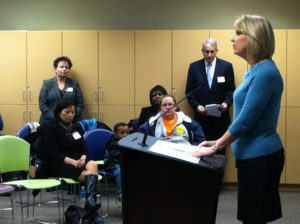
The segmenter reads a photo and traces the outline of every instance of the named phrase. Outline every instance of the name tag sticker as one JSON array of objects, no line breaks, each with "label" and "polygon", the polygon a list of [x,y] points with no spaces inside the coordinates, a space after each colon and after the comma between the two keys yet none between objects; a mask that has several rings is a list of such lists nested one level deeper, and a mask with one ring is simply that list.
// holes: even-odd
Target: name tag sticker
[{"label": "name tag sticker", "polygon": [[217,82],[220,83],[224,83],[225,81],[225,77],[223,76],[219,76],[221,77],[217,77]]},{"label": "name tag sticker", "polygon": [[73,92],[73,87],[68,87],[66,90],[66,92]]},{"label": "name tag sticker", "polygon": [[74,139],[77,140],[81,138],[81,136],[77,131],[72,134]]},{"label": "name tag sticker", "polygon": [[183,134],[184,132],[184,128],[179,126],[179,128],[178,126],[176,130],[177,134]]}]

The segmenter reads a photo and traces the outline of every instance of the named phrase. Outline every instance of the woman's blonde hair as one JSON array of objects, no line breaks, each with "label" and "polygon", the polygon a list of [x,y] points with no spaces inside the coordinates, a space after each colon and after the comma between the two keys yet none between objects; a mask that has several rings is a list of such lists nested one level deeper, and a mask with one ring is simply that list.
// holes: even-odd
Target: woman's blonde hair
[{"label": "woman's blonde hair", "polygon": [[274,34],[272,26],[269,21],[265,18],[261,16],[255,15],[243,15],[237,19],[234,24],[234,28],[239,32],[246,34],[247,38],[247,48],[249,56],[258,61],[266,59],[270,59],[274,53],[275,47],[275,41]]}]

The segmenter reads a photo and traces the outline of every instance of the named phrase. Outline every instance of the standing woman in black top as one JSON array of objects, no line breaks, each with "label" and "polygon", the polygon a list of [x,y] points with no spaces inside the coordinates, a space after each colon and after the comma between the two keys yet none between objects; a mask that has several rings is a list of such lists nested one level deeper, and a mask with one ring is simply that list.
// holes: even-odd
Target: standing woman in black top
[{"label": "standing woman in black top", "polygon": [[58,101],[63,98],[72,100],[75,104],[76,108],[76,114],[80,118],[84,108],[84,102],[83,97],[78,81],[68,78],[70,70],[72,66],[72,63],[69,57],[62,56],[55,59],[53,63],[56,75],[50,79],[44,80],[43,85],[40,91],[39,98],[39,106],[42,113],[40,119],[40,124],[43,124],[46,120],[50,120],[54,118],[54,110],[56,106]]},{"label": "standing woman in black top", "polygon": [[96,198],[98,178],[98,165],[95,161],[90,160],[88,148],[83,137],[83,131],[80,125],[77,121],[76,112],[76,107],[73,101],[68,99],[61,99],[57,104],[57,106],[54,112],[55,120],[52,122],[47,123],[42,126],[42,140],[43,146],[41,150],[41,155],[42,163],[46,164],[52,175],[60,177],[71,178],[79,181],[85,185],[86,197],[85,210],[90,213],[90,223],[102,224],[103,222],[102,218],[98,215],[97,211],[101,205],[96,203]]}]

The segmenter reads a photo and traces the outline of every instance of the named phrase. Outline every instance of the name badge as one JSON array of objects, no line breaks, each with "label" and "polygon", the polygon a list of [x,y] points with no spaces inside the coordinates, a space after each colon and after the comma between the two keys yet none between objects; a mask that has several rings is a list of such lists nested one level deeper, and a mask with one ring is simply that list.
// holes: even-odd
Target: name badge
[{"label": "name badge", "polygon": [[177,135],[178,134],[183,134],[184,132],[184,128],[180,126],[176,128]]},{"label": "name badge", "polygon": [[66,90],[66,92],[73,92],[73,87],[68,87]]},{"label": "name badge", "polygon": [[76,131],[73,133],[72,134],[74,139],[77,140],[81,138],[81,135]]},{"label": "name badge", "polygon": [[217,77],[217,82],[220,83],[224,83],[225,81],[225,77],[223,76],[219,76],[221,77]]}]

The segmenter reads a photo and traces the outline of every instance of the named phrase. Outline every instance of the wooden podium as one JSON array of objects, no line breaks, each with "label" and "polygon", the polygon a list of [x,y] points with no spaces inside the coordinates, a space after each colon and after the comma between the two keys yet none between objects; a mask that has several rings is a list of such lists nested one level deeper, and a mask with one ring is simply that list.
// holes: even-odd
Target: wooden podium
[{"label": "wooden podium", "polygon": [[146,146],[139,145],[142,141],[144,134],[138,133],[134,133],[120,140],[121,152],[122,199],[123,224],[211,224],[215,223],[220,184],[221,182],[226,162],[226,157],[222,155],[218,155],[203,158],[196,164],[149,151],[149,148],[159,139],[149,136],[147,137]]}]

